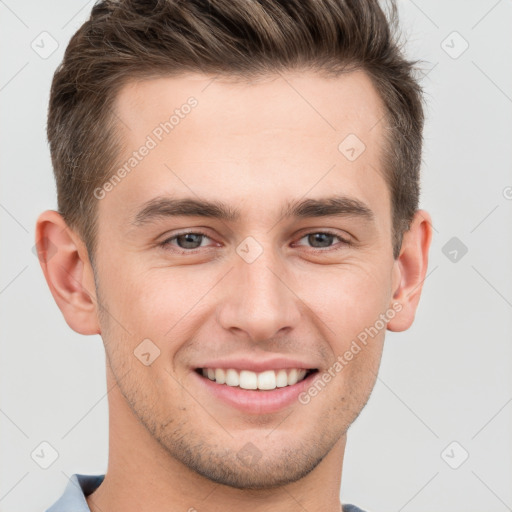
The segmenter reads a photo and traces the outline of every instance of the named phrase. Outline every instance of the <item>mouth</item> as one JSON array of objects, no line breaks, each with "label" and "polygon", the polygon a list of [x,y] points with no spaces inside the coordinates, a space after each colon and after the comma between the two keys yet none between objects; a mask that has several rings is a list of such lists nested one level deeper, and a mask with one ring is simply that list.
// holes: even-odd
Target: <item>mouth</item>
[{"label": "mouth", "polygon": [[321,377],[321,368],[309,366],[305,359],[286,356],[277,356],[273,353],[273,357],[261,358],[233,355],[228,359],[220,359],[201,362],[191,368],[192,381],[197,385],[198,392],[213,406],[222,406],[248,415],[262,415],[278,413],[302,403],[300,397],[310,386],[316,386],[316,380]]},{"label": "mouth", "polygon": [[221,386],[227,386],[244,390],[265,392],[274,391],[279,388],[285,388],[293,386],[307,379],[311,375],[320,371],[314,368],[309,369],[303,368],[291,368],[271,370],[267,370],[260,372],[256,372],[248,370],[240,370],[233,368],[196,368],[194,371],[200,376]]}]

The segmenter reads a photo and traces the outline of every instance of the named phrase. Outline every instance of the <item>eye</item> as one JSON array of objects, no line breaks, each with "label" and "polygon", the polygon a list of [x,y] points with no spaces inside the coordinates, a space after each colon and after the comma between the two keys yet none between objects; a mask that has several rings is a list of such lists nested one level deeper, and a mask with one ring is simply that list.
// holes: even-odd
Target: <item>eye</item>
[{"label": "eye", "polygon": [[[206,234],[199,231],[191,231],[176,234],[168,238],[159,244],[163,248],[183,253],[193,253],[200,249],[208,246],[204,241],[213,240]],[[300,237],[299,242],[305,239],[312,249],[327,250],[331,249],[335,250],[341,247],[334,247],[332,242],[339,241],[339,245],[343,246],[350,245],[350,241],[343,238],[338,234],[326,231],[312,232]],[[294,245],[302,245],[304,244],[298,243]]]},{"label": "eye", "polygon": [[200,232],[183,232],[185,233],[176,234],[162,242],[160,245],[165,248],[169,246],[175,247],[178,249],[183,249],[183,252],[190,252],[203,246],[204,248],[203,241],[210,238],[204,233]]},{"label": "eye", "polygon": [[322,249],[326,248],[329,249],[332,245],[334,239],[338,239],[342,245],[349,245],[350,241],[343,238],[337,234],[325,231],[320,232],[312,232],[305,235],[298,241],[306,239],[308,243],[310,243],[313,248],[318,249]]}]

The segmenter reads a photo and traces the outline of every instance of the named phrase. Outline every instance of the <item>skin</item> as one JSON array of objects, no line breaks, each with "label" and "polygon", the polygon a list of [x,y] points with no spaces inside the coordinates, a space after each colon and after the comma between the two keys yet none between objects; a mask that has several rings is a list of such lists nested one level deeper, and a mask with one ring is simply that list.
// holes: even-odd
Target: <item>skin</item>
[{"label": "skin", "polygon": [[[391,201],[381,164],[384,128],[382,102],[366,74],[360,70],[330,80],[311,72],[269,76],[266,80],[242,84],[195,73],[125,84],[115,104],[125,148],[119,162],[124,162],[161,121],[193,95],[199,103],[135,168],[98,203],[98,242],[94,270],[82,240],[55,211],[46,211],[38,218],[36,238],[55,245],[57,251],[48,258],[41,242],[41,264],[51,291],[69,326],[81,334],[101,334],[106,349],[109,396],[110,453],[106,480],[87,500],[92,512],[139,511],[227,510],[338,511],[343,459],[348,429],[366,403],[375,383],[385,336],[386,325],[306,406],[298,402],[272,414],[246,414],[217,400],[199,386],[191,368],[216,357],[245,356],[261,359],[277,355],[302,358],[325,372],[363,330],[374,325],[379,316],[399,304],[400,309],[387,324],[387,330],[405,331],[413,322],[427,268],[432,231],[428,212],[418,210],[404,239],[398,259],[393,259]],[[237,221],[197,217],[162,217],[135,227],[133,220],[146,201],[161,195],[221,200],[242,213]],[[373,212],[373,221],[356,214],[311,218],[281,218],[280,211],[288,201],[332,196],[335,192],[361,201]],[[349,161],[337,148],[349,133],[356,134],[367,148],[355,161]],[[158,245],[179,232],[201,229],[208,237],[196,237],[196,249],[180,248],[176,239],[165,246]],[[161,354],[147,367],[133,355],[137,346],[149,337]],[[250,235],[264,251],[250,264],[238,255],[236,247]],[[261,457],[255,464],[244,464],[236,455],[250,442]],[[307,235],[327,230],[336,234],[323,246]]]}]

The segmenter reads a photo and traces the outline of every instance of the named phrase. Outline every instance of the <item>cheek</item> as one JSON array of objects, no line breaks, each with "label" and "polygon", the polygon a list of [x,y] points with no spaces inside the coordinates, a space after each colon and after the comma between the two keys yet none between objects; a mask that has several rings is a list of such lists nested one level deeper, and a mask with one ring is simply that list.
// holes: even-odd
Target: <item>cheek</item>
[{"label": "cheek", "polygon": [[172,337],[176,337],[178,333],[185,334],[184,330],[203,312],[208,303],[207,296],[222,276],[216,271],[206,272],[198,266],[155,268],[141,270],[134,265],[130,271],[129,265],[125,265],[121,273],[121,267],[111,269],[109,283],[109,291],[107,299],[113,317],[137,338],[144,337],[157,340]]},{"label": "cheek", "polygon": [[345,345],[358,336],[364,329],[374,325],[380,314],[385,312],[389,305],[391,285],[389,273],[377,268],[372,269],[352,266],[352,268],[345,268],[331,269],[328,273],[315,279],[304,279],[304,284],[298,294],[307,304],[312,311],[321,319],[326,338],[332,340],[339,350],[343,349]]},{"label": "cheek", "polygon": [[[134,345],[146,338],[164,342],[167,346],[172,339],[186,339],[205,322],[215,309],[212,297],[216,297],[220,300],[229,300],[217,286],[223,287],[222,279],[230,268],[190,265],[177,267],[143,268],[128,259],[106,268],[101,280],[104,298],[112,318],[132,335]],[[379,316],[389,305],[391,285],[391,274],[382,262],[363,264],[356,261],[340,265],[324,266],[290,267],[287,279],[293,291],[289,296],[304,313],[306,322],[314,324],[331,343],[336,351],[340,350],[363,330],[373,325]]]}]

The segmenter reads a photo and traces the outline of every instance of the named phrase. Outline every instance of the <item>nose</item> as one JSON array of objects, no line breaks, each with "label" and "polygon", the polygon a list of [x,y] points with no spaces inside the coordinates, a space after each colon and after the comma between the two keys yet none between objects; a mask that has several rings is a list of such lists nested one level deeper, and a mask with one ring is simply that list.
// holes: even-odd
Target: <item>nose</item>
[{"label": "nose", "polygon": [[268,248],[256,260],[250,263],[235,254],[235,266],[226,278],[228,279],[218,310],[218,321],[223,328],[239,335],[242,331],[252,342],[263,342],[297,326],[301,315],[300,308],[300,300],[293,290],[293,280],[283,261]]}]

